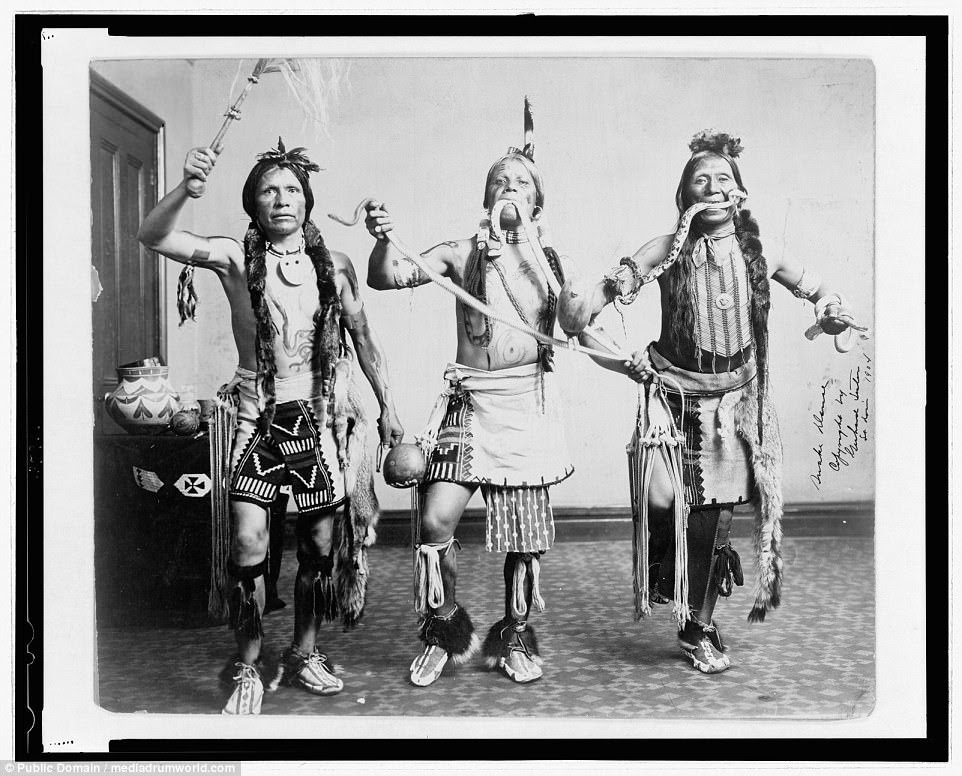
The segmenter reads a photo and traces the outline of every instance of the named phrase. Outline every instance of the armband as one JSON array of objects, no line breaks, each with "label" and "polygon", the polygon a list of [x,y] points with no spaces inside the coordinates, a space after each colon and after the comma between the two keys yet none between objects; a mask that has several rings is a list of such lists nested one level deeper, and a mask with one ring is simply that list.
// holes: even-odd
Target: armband
[{"label": "armband", "polygon": [[802,299],[810,299],[817,291],[822,281],[821,277],[814,273],[809,273],[803,267],[801,276],[792,291],[793,295]]},{"label": "armband", "polygon": [[634,301],[643,283],[637,263],[630,257],[623,257],[620,262],[619,266],[609,271],[604,277],[606,285],[621,304],[628,305]]},{"label": "armband", "polygon": [[421,280],[421,270],[413,261],[406,257],[403,257],[394,261],[393,279],[397,288],[409,288],[418,285]]}]

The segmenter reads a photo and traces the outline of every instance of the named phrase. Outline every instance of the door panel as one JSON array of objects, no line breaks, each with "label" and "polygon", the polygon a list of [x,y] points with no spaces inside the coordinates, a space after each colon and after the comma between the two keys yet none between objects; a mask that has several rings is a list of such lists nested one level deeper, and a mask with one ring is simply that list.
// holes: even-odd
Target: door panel
[{"label": "door panel", "polygon": [[91,193],[92,257],[104,291],[93,305],[93,392],[98,399],[116,386],[116,366],[150,356],[159,356],[166,361],[160,263],[156,254],[143,248],[135,237],[143,217],[157,202],[157,166],[160,120],[103,79],[91,73]]}]

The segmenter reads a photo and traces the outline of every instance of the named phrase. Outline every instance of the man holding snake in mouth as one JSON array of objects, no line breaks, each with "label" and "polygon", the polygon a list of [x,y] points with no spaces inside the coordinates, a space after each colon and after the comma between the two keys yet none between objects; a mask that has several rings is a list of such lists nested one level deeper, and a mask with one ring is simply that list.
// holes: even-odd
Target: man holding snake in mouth
[{"label": "man holding snake in mouth", "polygon": [[739,139],[707,129],[694,137],[675,197],[680,219],[677,233],[652,239],[593,285],[572,281],[562,290],[558,314],[562,328],[588,346],[594,338],[584,329],[609,302],[631,303],[644,284],[658,279],[663,319],[659,338],[625,364],[595,359],[602,366],[626,374],[640,384],[638,425],[628,450],[634,524],[634,582],[636,615],[650,614],[650,603],[674,603],[679,643],[697,671],[716,674],[731,665],[712,615],[718,595],[730,596],[733,586],[742,584],[741,563],[728,538],[734,505],[755,502],[756,514],[753,540],[757,581],[750,621],[762,621],[767,611],[779,604],[781,580],[781,441],[768,387],[768,345],[769,277],[815,305],[817,327],[835,336],[855,325],[841,298],[814,273],[785,260],[764,258],[757,224],[741,203],[747,196],[736,160],[742,149]]},{"label": "man holding snake in mouth", "polygon": [[[457,565],[455,532],[467,502],[479,487],[487,508],[486,549],[505,553],[505,616],[491,627],[481,649],[490,668],[498,668],[515,682],[528,683],[543,676],[535,633],[527,621],[532,608],[543,609],[539,586],[540,558],[553,542],[554,530],[548,488],[572,474],[562,427],[559,394],[553,380],[551,347],[458,301],[456,310],[457,358],[443,374],[447,384],[421,442],[428,455],[425,481],[421,487],[415,554],[416,607],[423,650],[409,668],[413,684],[426,687],[437,680],[448,661],[465,662],[480,646],[469,615],[456,600]],[[556,297],[550,285],[565,280],[559,256],[548,244],[543,229],[544,186],[535,162],[530,104],[525,100],[525,147],[509,149],[488,171],[483,201],[485,214],[476,237],[441,243],[420,255],[425,265],[508,319],[550,335],[554,328]],[[377,240],[369,259],[368,285],[379,290],[411,288],[431,282],[427,274],[386,239],[394,224],[382,202],[367,202],[366,227]],[[542,251],[541,265],[534,251]]]}]

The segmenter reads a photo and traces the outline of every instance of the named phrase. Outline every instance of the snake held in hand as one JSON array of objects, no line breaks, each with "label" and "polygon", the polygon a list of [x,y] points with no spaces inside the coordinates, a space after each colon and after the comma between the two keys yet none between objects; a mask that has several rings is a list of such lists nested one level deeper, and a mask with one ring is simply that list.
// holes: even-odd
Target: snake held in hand
[{"label": "snake held in hand", "polygon": [[[621,361],[627,360],[628,356],[622,352],[610,352],[582,346],[575,341],[562,340],[543,333],[525,324],[505,317],[455,284],[451,280],[436,272],[426,264],[420,255],[408,248],[390,233],[384,233],[385,237],[396,250],[413,263],[432,281],[453,295],[465,305],[498,322],[522,332],[547,345],[600,358]],[[368,197],[362,200],[357,206],[351,219],[347,219],[332,213],[327,214],[330,218],[346,226],[354,226],[359,222],[363,211],[377,199]]]}]

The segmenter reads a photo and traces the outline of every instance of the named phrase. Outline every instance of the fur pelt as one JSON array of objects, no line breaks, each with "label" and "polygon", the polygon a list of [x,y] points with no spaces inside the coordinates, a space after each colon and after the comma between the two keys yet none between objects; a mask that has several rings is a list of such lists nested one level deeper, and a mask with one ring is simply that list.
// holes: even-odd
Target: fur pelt
[{"label": "fur pelt", "polygon": [[[755,514],[753,533],[754,561],[756,576],[754,591],[755,600],[748,617],[749,622],[762,622],[768,611],[777,607],[780,602],[782,574],[781,543],[782,539],[781,520],[783,512],[783,503],[781,487],[782,463],[782,445],[776,416],[768,391],[763,395],[760,408],[758,391],[748,388],[735,408],[735,422],[738,433],[748,443],[757,493],[754,500]],[[761,413],[764,419],[764,435],[760,443],[758,419]]]},{"label": "fur pelt", "polygon": [[473,624],[466,610],[461,606],[456,604],[456,609],[447,620],[431,613],[420,620],[417,637],[425,644],[433,644],[448,652],[450,660],[455,664],[462,664],[471,658],[479,649],[480,643]]},{"label": "fur pelt", "polygon": [[[513,628],[515,621],[512,617],[506,616],[494,624],[489,630],[481,647],[481,652],[485,665],[492,670],[498,667],[499,659],[504,655],[506,647],[516,635]],[[527,625],[524,631],[517,635],[523,638],[525,644],[535,663],[542,665],[536,632],[533,627]]]},{"label": "fur pelt", "polygon": [[[367,548],[375,542],[379,507],[373,484],[373,465],[371,449],[368,443],[370,428],[355,388],[351,386],[342,402],[335,399],[332,420],[338,445],[338,454],[346,468],[347,501],[335,520],[334,531],[335,562],[334,571],[334,584],[339,608],[345,628],[353,626],[363,614],[368,576]],[[338,426],[344,429],[343,440],[338,437]]]}]

